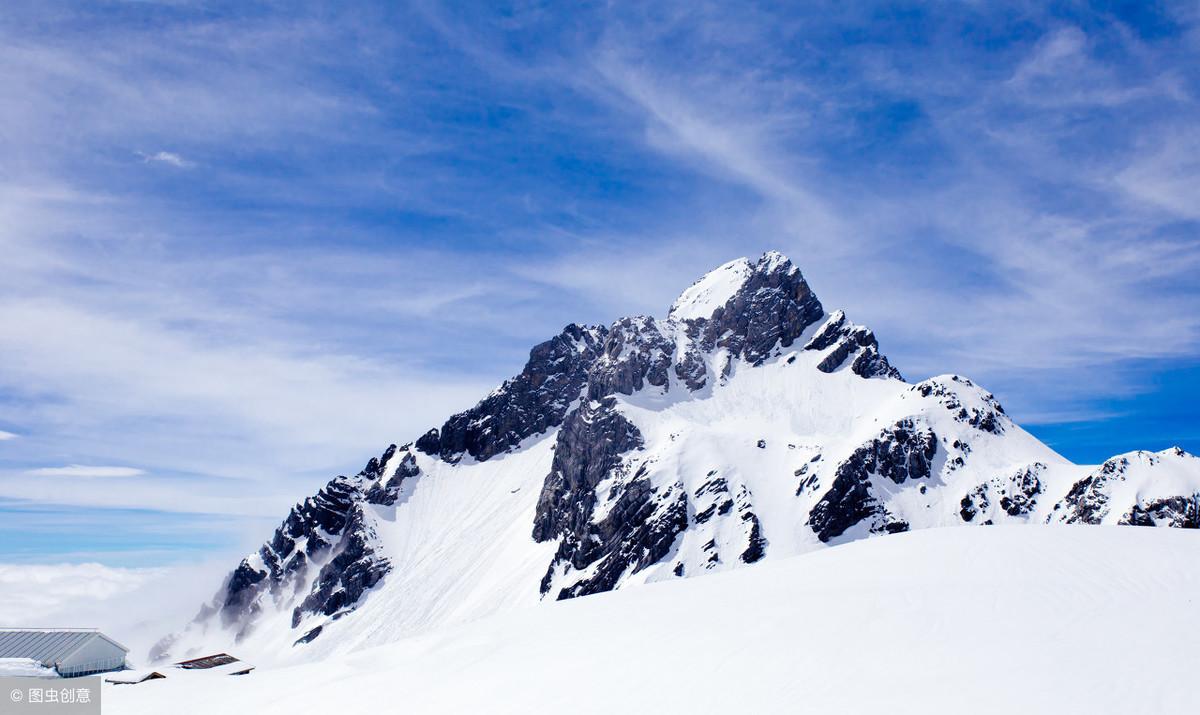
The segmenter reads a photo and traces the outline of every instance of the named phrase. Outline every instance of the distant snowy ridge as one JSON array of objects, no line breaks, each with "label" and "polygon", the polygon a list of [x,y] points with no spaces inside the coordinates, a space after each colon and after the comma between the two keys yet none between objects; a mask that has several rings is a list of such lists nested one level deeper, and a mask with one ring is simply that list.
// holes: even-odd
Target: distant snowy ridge
[{"label": "distant snowy ridge", "polygon": [[340,476],[293,509],[269,541],[239,564],[189,627],[159,644],[154,656],[178,658],[206,649],[235,647],[256,661],[315,658],[510,608],[739,567],[881,534],[960,524],[1036,523],[1200,526],[1200,460],[1180,450],[1120,455],[1097,467],[1071,464],[1012,422],[994,396],[965,378],[948,374],[909,385],[881,352],[873,331],[823,307],[791,260],[773,251],[754,261],[738,258],[686,288],[664,318],[625,317],[607,326],[570,326],[533,349],[526,367],[475,405],[402,447],[391,446],[353,477]]}]

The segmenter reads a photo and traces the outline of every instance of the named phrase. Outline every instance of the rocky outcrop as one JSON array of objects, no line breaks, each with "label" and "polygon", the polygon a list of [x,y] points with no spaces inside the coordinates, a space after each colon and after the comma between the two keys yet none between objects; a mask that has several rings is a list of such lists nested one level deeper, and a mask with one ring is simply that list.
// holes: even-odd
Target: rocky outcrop
[{"label": "rocky outcrop", "polygon": [[[675,486],[657,490],[622,458],[625,454],[641,447],[644,441],[636,428],[617,409],[615,400],[608,398],[588,403],[572,414],[560,430],[550,474],[540,495],[534,519],[533,538],[540,542],[559,538],[559,546],[540,586],[544,594],[561,581],[556,598],[567,598],[611,589],[627,571],[634,573],[664,557],[678,532],[687,527],[686,495]],[[612,482],[602,502],[596,489],[605,479]]]},{"label": "rocky outcrop", "polygon": [[847,364],[854,373],[865,378],[883,377],[904,380],[899,371],[890,365],[886,357],[880,354],[877,341],[873,332],[868,328],[850,323],[843,312],[839,310],[832,314],[803,348],[807,351],[824,351],[833,348],[818,364],[818,369],[829,374]]},{"label": "rocky outcrop", "polygon": [[640,316],[616,321],[609,329],[600,354],[589,370],[587,399],[596,400],[615,394],[632,394],[648,385],[667,389],[675,346],[674,341],[665,335],[663,327],[653,318]]},{"label": "rocky outcrop", "polygon": [[[387,570],[386,560],[378,559],[368,566],[374,535],[364,520],[364,505],[389,505],[394,503],[403,483],[419,474],[415,461],[407,449],[391,445],[381,456],[374,458],[355,476],[337,476],[315,494],[294,507],[266,544],[240,562],[223,584],[213,602],[203,607],[196,620],[204,620],[216,616],[225,627],[234,629],[239,639],[247,634],[266,603],[286,600],[292,596],[304,597],[303,604],[298,610],[316,612],[351,604]],[[318,569],[312,594],[304,592],[314,568]]]},{"label": "rocky outcrop", "polygon": [[532,538],[540,542],[568,534],[581,534],[586,528],[588,520],[596,502],[595,487],[620,465],[623,453],[642,446],[643,440],[636,427],[617,411],[615,399],[609,398],[603,401],[594,401],[573,412],[558,434],[552,466],[541,493],[534,519]]},{"label": "rocky outcrop", "polygon": [[1038,498],[1043,493],[1043,485],[1039,476],[1048,466],[1039,462],[1019,470],[1007,477],[995,478],[979,485],[961,499],[959,513],[962,520],[969,523],[994,523],[993,505],[997,506],[1003,513],[1011,517],[1019,517],[1028,516],[1035,508]]},{"label": "rocky outcrop", "polygon": [[1146,497],[1140,489],[1135,495],[1133,505],[1112,504],[1114,494],[1123,483],[1133,479],[1142,484],[1151,484],[1169,479],[1170,470],[1194,469],[1200,464],[1195,457],[1177,447],[1159,452],[1136,451],[1111,458],[1097,469],[1073,484],[1066,496],[1055,505],[1047,521],[1071,524],[1079,523],[1086,524],[1115,523],[1137,525],[1163,525],[1196,528],[1196,491],[1180,489],[1177,493],[1161,494],[1163,486],[1158,486],[1153,490],[1160,493]]},{"label": "rocky outcrop", "polygon": [[416,449],[454,463],[465,454],[482,461],[515,447],[525,439],[559,425],[588,384],[589,370],[602,351],[608,331],[601,327],[582,327],[571,323],[557,336],[534,347],[522,372],[507,381],[474,407],[451,417],[438,429],[431,430],[416,441]]},{"label": "rocky outcrop", "polygon": [[1151,500],[1146,503],[1135,504],[1120,520],[1120,524],[1142,526],[1162,526],[1193,529],[1200,528],[1200,491],[1189,496],[1178,496]]},{"label": "rocky outcrop", "polygon": [[365,592],[377,584],[391,569],[391,564],[377,549],[377,534],[366,503],[358,503],[353,506],[346,527],[332,558],[322,566],[310,592],[293,612],[292,627],[298,627],[305,615],[318,614],[335,617],[356,604]]},{"label": "rocky outcrop", "polygon": [[807,523],[823,543],[845,534],[853,526],[866,521],[870,533],[905,531],[908,524],[890,514],[875,495],[875,480],[882,478],[899,485],[911,480],[927,479],[931,476],[933,459],[937,451],[937,437],[930,429],[917,426],[911,419],[905,419],[884,430],[875,438],[854,451],[849,458],[838,465],[831,487],[812,509]]},{"label": "rocky outcrop", "polygon": [[808,327],[824,317],[824,309],[797,268],[787,258],[776,252],[768,252],[753,266],[753,270],[734,295],[699,326],[698,337],[703,350],[723,349],[753,365],[758,365],[773,354],[776,348],[788,348]]},{"label": "rocky outcrop", "polygon": [[1108,460],[1097,470],[1074,484],[1064,499],[1055,505],[1051,519],[1069,524],[1079,523],[1092,524],[1099,524],[1108,512],[1109,491],[1113,482],[1121,480],[1130,463],[1128,457],[1121,456]]},{"label": "rocky outcrop", "polygon": [[912,386],[911,391],[923,397],[936,400],[960,422],[968,425],[978,430],[992,434],[1002,434],[1009,420],[1005,410],[992,393],[982,390],[969,379],[956,375],[931,378]]}]

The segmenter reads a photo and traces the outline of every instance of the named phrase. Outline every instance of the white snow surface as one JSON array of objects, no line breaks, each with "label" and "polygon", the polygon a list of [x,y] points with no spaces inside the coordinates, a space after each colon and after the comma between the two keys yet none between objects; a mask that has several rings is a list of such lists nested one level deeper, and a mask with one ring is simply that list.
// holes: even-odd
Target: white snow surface
[{"label": "white snow surface", "polygon": [[[461,622],[520,605],[530,605],[539,602],[538,586],[557,544],[534,544],[531,535],[535,506],[551,462],[555,431],[526,441],[519,450],[481,462],[455,465],[415,452],[422,473],[405,483],[395,507],[368,505],[373,527],[393,569],[380,585],[365,595],[354,612],[329,624],[324,616],[311,616],[292,629],[293,601],[263,603],[264,611],[250,636],[236,644],[213,624],[194,624],[183,635],[188,647],[172,651],[172,660],[196,657],[221,650],[265,665],[295,659],[311,660],[393,640],[441,624]],[[293,646],[294,641],[313,627],[323,624],[326,632],[305,646]],[[301,599],[309,590],[315,570],[297,591]]]},{"label": "white snow surface", "polygon": [[42,665],[38,660],[27,658],[0,658],[0,677],[24,677],[55,678],[59,677],[55,670]]},{"label": "white snow surface", "polygon": [[734,296],[755,269],[747,258],[743,257],[729,262],[708,273],[682,293],[670,309],[668,317],[680,320],[710,318],[716,309],[725,305],[728,300]]},{"label": "white snow surface", "polygon": [[106,711],[121,715],[204,712],[306,713],[313,712],[529,713],[533,712],[796,713],[1150,713],[1191,711],[1195,704],[1194,682],[1200,656],[1192,641],[1200,583],[1200,535],[1192,531],[1122,527],[999,526],[931,529],[880,537],[699,579],[683,579],[532,608],[515,608],[469,623],[439,628],[392,643],[307,664],[257,671],[241,678],[156,680],[135,686],[105,686]]}]

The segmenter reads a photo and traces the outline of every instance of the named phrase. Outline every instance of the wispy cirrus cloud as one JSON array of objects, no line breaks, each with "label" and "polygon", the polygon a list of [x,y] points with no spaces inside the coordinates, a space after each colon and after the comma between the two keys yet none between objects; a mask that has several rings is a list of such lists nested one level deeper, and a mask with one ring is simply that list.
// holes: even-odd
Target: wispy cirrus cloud
[{"label": "wispy cirrus cloud", "polygon": [[45,477],[93,478],[124,478],[140,476],[145,474],[144,470],[129,467],[115,466],[87,465],[73,464],[59,467],[46,467],[29,470],[30,475]]},{"label": "wispy cirrus cloud", "polygon": [[195,163],[182,157],[177,153],[166,151],[159,151],[152,154],[137,152],[137,155],[142,158],[143,163],[159,163],[185,169],[194,167]]}]

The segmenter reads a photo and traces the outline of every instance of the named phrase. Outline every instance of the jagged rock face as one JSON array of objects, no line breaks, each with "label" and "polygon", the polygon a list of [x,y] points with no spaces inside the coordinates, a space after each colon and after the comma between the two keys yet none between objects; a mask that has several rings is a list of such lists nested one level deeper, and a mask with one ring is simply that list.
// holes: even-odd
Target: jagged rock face
[{"label": "jagged rock face", "polygon": [[607,331],[601,327],[582,327],[571,323],[559,335],[535,347],[521,373],[508,381],[473,408],[453,416],[439,429],[431,430],[416,442],[417,450],[454,462],[465,453],[481,461],[512,448],[528,437],[545,431],[560,424],[588,381],[588,371],[605,345]]},{"label": "jagged rock face", "polygon": [[997,506],[1010,517],[1027,516],[1035,507],[1039,496],[1043,491],[1043,485],[1038,476],[1048,467],[1043,463],[1038,462],[1021,469],[1007,478],[997,478],[981,484],[964,496],[960,503],[960,516],[964,522],[973,522],[980,516],[979,523],[994,523],[992,512],[993,505]]},{"label": "jagged rock face", "polygon": [[1179,496],[1152,500],[1145,504],[1137,503],[1121,518],[1120,524],[1143,526],[1166,526],[1176,528],[1200,529],[1200,491],[1189,496]]},{"label": "jagged rock face", "polygon": [[900,372],[890,365],[887,359],[879,353],[877,340],[870,329],[849,323],[842,311],[836,311],[810,340],[803,349],[821,351],[834,348],[816,367],[823,372],[830,373],[839,368],[852,356],[851,369],[854,373],[864,378],[887,377],[902,380]]},{"label": "jagged rock face", "polygon": [[339,544],[335,554],[321,569],[311,591],[294,611],[292,626],[297,627],[305,614],[321,613],[327,616],[334,616],[356,603],[365,591],[379,582],[391,569],[391,564],[381,555],[376,547],[376,533],[365,503],[357,503],[352,508],[344,531],[345,537]]},{"label": "jagged rock face", "polygon": [[381,465],[378,475],[369,479],[370,485],[365,493],[365,499],[367,503],[384,506],[391,506],[395,504],[398,498],[401,488],[406,481],[418,475],[420,471],[412,454],[406,451],[388,479],[382,479],[382,464],[391,459],[391,454],[385,453],[384,461]]},{"label": "jagged rock face", "polygon": [[937,437],[932,431],[915,425],[912,420],[904,420],[880,432],[877,437],[861,447],[837,467],[833,484],[812,510],[808,522],[822,542],[828,542],[861,522],[868,521],[871,533],[906,531],[908,524],[891,516],[876,497],[874,479],[881,476],[899,486],[910,480],[928,479],[932,473],[932,462],[937,450]]},{"label": "jagged rock face", "polygon": [[615,409],[615,401],[610,398],[603,401],[592,401],[573,412],[558,434],[553,463],[539,499],[534,521],[533,538],[540,542],[565,534],[582,536],[587,524],[587,518],[596,499],[595,488],[621,463],[621,455],[642,445],[642,437],[636,428]]},{"label": "jagged rock face", "polygon": [[660,388],[667,388],[675,344],[665,333],[657,321],[649,317],[624,318],[610,327],[600,356],[591,367],[588,382],[587,399],[598,400],[613,394],[632,394],[648,384]]},{"label": "jagged rock face", "polygon": [[[315,495],[294,507],[268,543],[264,544],[257,553],[243,560],[233,572],[218,597],[217,609],[224,624],[230,626],[250,623],[260,610],[262,599],[269,595],[277,595],[302,579],[313,557],[328,550],[333,544],[326,538],[340,536],[348,521],[350,512],[361,497],[358,478],[340,476],[332,480]],[[367,469],[379,469],[374,458]]]},{"label": "jagged rock face", "polygon": [[[638,473],[629,474],[631,466],[621,456],[643,446],[642,436],[634,426],[616,410],[615,400],[609,398],[582,406],[565,422],[556,442],[553,465],[538,502],[532,538],[540,542],[559,538],[559,547],[541,583],[542,593],[550,591],[557,575],[568,583],[554,597],[561,599],[608,590],[631,568],[633,574],[664,557],[678,533],[687,527],[687,497],[676,484],[660,492]],[[603,504],[606,512],[598,514],[597,488],[605,479],[613,482]]]},{"label": "jagged rock face", "polygon": [[824,317],[823,307],[799,271],[789,260],[775,253],[768,253],[761,258],[737,292],[705,321],[701,331],[701,344],[706,351],[721,348],[753,365],[761,364],[777,347],[788,348],[808,327]]},{"label": "jagged rock face", "polygon": [[941,405],[954,414],[956,420],[988,433],[999,434],[1003,432],[1007,416],[1002,406],[991,393],[981,393],[979,405],[964,406],[960,387],[974,388],[975,384],[968,379],[956,375],[948,377],[949,383],[935,379],[926,380],[913,386],[912,390],[923,396],[937,399]]},{"label": "jagged rock face", "polygon": [[313,592],[306,595],[298,611],[326,611],[353,594],[355,599],[378,580],[387,569],[386,561],[374,557],[364,525],[364,504],[393,504],[403,481],[420,473],[410,453],[399,455],[397,445],[390,445],[380,457],[372,458],[357,476],[337,476],[314,495],[293,507],[270,541],[240,563],[226,580],[213,603],[202,608],[198,620],[218,614],[223,626],[235,628],[239,638],[247,634],[266,601],[287,600],[306,584],[309,570],[315,565],[320,566]]}]

